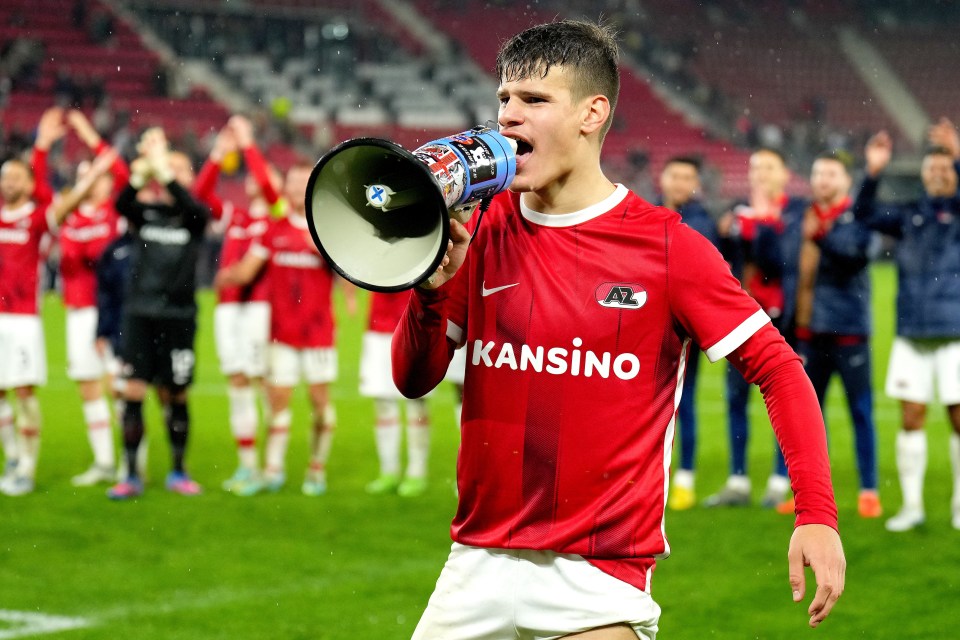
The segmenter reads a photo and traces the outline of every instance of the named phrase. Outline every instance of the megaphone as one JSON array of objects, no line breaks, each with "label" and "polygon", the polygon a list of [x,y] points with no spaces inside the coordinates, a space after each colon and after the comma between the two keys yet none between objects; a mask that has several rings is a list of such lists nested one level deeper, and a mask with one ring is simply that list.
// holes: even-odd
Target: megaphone
[{"label": "megaphone", "polygon": [[426,280],[437,269],[445,254],[449,238],[449,216],[465,223],[480,203],[508,187],[516,172],[516,142],[486,127],[477,127],[468,131],[431,141],[411,152],[388,140],[367,137],[352,139],[340,144],[321,157],[311,172],[305,198],[308,226],[315,244],[333,269],[350,282],[370,291],[393,292],[410,289]]}]

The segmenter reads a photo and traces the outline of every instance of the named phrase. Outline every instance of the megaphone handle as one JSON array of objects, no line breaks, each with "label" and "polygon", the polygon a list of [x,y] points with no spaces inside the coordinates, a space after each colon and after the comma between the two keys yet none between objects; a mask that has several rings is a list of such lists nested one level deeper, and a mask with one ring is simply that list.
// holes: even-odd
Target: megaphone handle
[{"label": "megaphone handle", "polygon": [[489,207],[492,201],[492,197],[483,198],[480,203],[478,209],[479,213],[477,219],[470,241],[471,245],[476,235],[478,230],[484,214]]}]

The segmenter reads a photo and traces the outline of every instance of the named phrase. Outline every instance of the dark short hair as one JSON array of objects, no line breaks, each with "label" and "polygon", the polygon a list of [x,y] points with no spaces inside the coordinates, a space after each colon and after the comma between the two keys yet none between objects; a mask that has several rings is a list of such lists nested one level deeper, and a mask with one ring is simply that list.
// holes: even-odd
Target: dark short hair
[{"label": "dark short hair", "polygon": [[950,157],[952,160],[953,156],[950,150],[943,146],[938,145],[934,145],[926,149],[924,153],[924,157],[936,155],[942,155]]},{"label": "dark short hair", "polygon": [[766,146],[762,146],[754,149],[751,153],[751,155],[758,153],[768,153],[773,155],[777,157],[782,163],[786,168],[787,162],[785,155],[778,149],[772,147]]},{"label": "dark short hair", "polygon": [[32,165],[20,156],[12,156],[0,162],[0,169],[7,164],[15,164],[21,166],[27,173],[31,180],[35,178]]},{"label": "dark short hair", "polygon": [[848,152],[841,149],[835,150],[823,151],[816,156],[815,160],[830,160],[840,163],[848,174],[852,173],[854,165],[854,160],[852,155]]},{"label": "dark short hair", "polygon": [[514,36],[501,47],[496,60],[496,75],[502,81],[513,81],[535,77],[545,78],[552,66],[560,66],[573,71],[572,92],[576,98],[599,94],[605,96],[610,104],[611,112],[601,131],[601,141],[611,126],[619,92],[620,80],[618,65],[619,54],[615,30],[607,25],[578,20],[564,20],[533,26]]},{"label": "dark short hair", "polygon": [[668,159],[664,165],[664,169],[672,164],[684,164],[692,167],[699,173],[702,168],[702,160],[698,157],[690,155],[677,155]]}]

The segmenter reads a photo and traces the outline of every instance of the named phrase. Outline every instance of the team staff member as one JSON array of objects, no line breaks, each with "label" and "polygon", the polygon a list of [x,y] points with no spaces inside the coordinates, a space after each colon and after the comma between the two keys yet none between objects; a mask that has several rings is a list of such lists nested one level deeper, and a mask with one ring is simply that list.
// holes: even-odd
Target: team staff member
[{"label": "team staff member", "polygon": [[[813,201],[807,209],[801,224],[792,226],[785,239],[792,244],[790,252],[794,260],[783,267],[794,275],[785,279],[795,291],[786,291],[784,295],[796,298],[795,311],[791,322],[797,342],[796,346],[819,399],[822,408],[825,404],[827,387],[834,373],[838,373],[842,381],[855,434],[855,448],[860,480],[858,511],[861,517],[876,518],[883,514],[878,493],[875,426],[874,422],[869,340],[871,325],[869,274],[867,270],[872,235],[867,227],[855,219],[853,211],[854,204],[849,194],[852,181],[847,154],[824,152],[812,164],[810,180]],[[778,505],[778,512],[793,513],[793,499]]]},{"label": "team staff member", "polygon": [[900,204],[879,204],[875,202],[881,174],[892,158],[892,143],[885,131],[872,137],[866,148],[866,176],[858,200],[858,214],[874,229],[897,239],[896,260],[898,269],[897,332],[891,350],[885,389],[887,395],[901,401],[903,427],[896,437],[896,458],[903,500],[902,509],[885,524],[888,530],[898,532],[914,529],[925,521],[923,487],[927,458],[927,440],[924,425],[927,406],[934,398],[934,384],[941,402],[946,406],[954,432],[950,437],[950,454],[954,475],[952,522],[954,528],[960,529],[960,199],[957,194],[958,174],[960,170],[960,139],[953,124],[944,119],[931,131],[931,140],[937,145],[927,152],[922,160],[921,177],[925,193],[918,201]]},{"label": "team staff member", "polygon": [[271,415],[262,479],[248,489],[250,494],[263,490],[278,491],[286,482],[286,456],[292,419],[290,408],[293,391],[302,379],[306,381],[313,412],[310,434],[310,462],[301,490],[307,496],[320,496],[327,492],[326,468],[335,428],[335,410],[330,399],[329,385],[336,380],[337,371],[332,300],[334,274],[313,243],[307,225],[304,196],[312,167],[296,165],[287,172],[284,189],[289,208],[287,216],[273,222],[263,237],[255,241],[241,261],[217,273],[217,288],[249,285],[263,272],[268,281],[269,301],[272,309],[268,385]]},{"label": "team staff member", "polygon": [[[229,423],[238,451],[239,465],[234,474],[223,483],[223,488],[238,495],[247,495],[258,490],[260,479],[257,458],[256,437],[259,420],[255,384],[259,385],[266,373],[270,327],[270,311],[266,278],[258,277],[246,287],[226,287],[218,290],[218,300],[214,313],[214,327],[217,351],[222,373],[228,378]],[[271,213],[281,216],[286,207],[277,191],[280,180],[268,166],[254,141],[252,123],[245,117],[233,116],[219,133],[213,148],[196,181],[195,193],[212,211],[214,218],[226,224],[219,268],[228,268],[242,259],[253,242],[267,231]],[[233,201],[223,202],[214,192],[224,157],[242,150],[248,174],[244,183],[248,206]]]},{"label": "team staff member", "polygon": [[[195,362],[194,342],[197,308],[195,297],[197,260],[210,212],[187,192],[195,178],[189,159],[183,154],[169,151],[163,130],[154,127],[144,133],[138,146],[141,156],[132,163],[130,180],[116,202],[118,212],[129,221],[134,237],[129,288],[124,305],[124,360],[127,376],[123,430],[123,438],[129,476],[109,490],[108,497],[118,500],[134,498],[142,493],[144,486],[137,467],[137,452],[144,433],[143,405],[148,385],[155,385],[164,411],[171,448],[172,468],[166,479],[166,489],[184,495],[197,495],[202,488],[187,475],[184,465],[190,422],[188,407],[188,390],[193,378]],[[152,180],[160,189],[155,202],[138,201],[138,190],[153,187]]]},{"label": "team staff member", "polygon": [[[718,242],[717,226],[715,221],[700,201],[700,160],[686,156],[676,156],[667,161],[660,176],[661,199],[658,204],[679,213],[683,223],[700,233],[716,246]],[[696,505],[695,484],[695,454],[697,434],[697,421],[695,399],[697,374],[700,360],[700,348],[694,344],[691,348],[684,380],[683,391],[678,410],[680,447],[679,467],[673,474],[668,506],[676,510],[688,509]]]},{"label": "team staff member", "polygon": [[[71,480],[74,486],[88,486],[103,482],[112,482],[116,480],[114,441],[109,404],[105,395],[102,382],[108,362],[96,347],[97,307],[96,264],[105,249],[122,231],[121,219],[114,206],[115,199],[128,180],[129,171],[125,162],[118,157],[108,173],[95,183],[88,197],[66,219],[59,232],[60,260],[64,304],[67,308],[66,330],[67,336],[68,377],[76,381],[83,403],[83,414],[94,459],[91,467]],[[82,112],[73,109],[66,114],[67,122],[77,135],[96,156],[109,152],[112,148],[104,142]],[[89,162],[79,164],[77,172],[80,179],[91,167]]]},{"label": "team staff member", "polygon": [[[776,150],[763,148],[754,152],[749,159],[748,177],[751,193],[748,201],[734,207],[733,212],[723,217],[719,225],[719,231],[734,272],[745,289],[771,318],[774,325],[783,332],[792,313],[792,301],[783,294],[785,284],[783,280],[781,235],[786,228],[800,224],[806,204],[802,199],[790,198],[785,192],[790,176],[784,157]],[[730,453],[730,475],[720,491],[708,497],[703,504],[709,507],[749,505],[751,501],[751,482],[747,468],[747,448],[749,431],[748,408],[750,385],[735,366],[728,366],[726,380]],[[782,453],[775,446],[773,471],[768,478],[761,505],[773,509],[784,500],[790,485]],[[773,234],[764,234],[761,241],[757,233],[773,229]]]},{"label": "team staff member", "polygon": [[804,598],[803,564],[811,564],[820,586],[808,611],[812,627],[822,622],[843,590],[845,564],[838,534],[823,423],[816,397],[796,356],[753,299],[744,293],[721,257],[701,235],[681,224],[678,214],[651,205],[603,176],[598,158],[618,94],[617,44],[610,32],[591,23],[564,21],[530,28],[508,41],[498,54],[500,132],[518,141],[517,172],[510,191],[496,195],[472,243],[462,225],[451,221],[452,239],[441,267],[414,294],[393,341],[394,380],[406,397],[419,397],[439,383],[458,343],[468,348],[461,446],[458,462],[459,506],[451,530],[455,544],[413,638],[559,637],[574,634],[593,640],[656,636],[660,611],[649,593],[655,560],[670,553],[663,527],[675,410],[691,343],[702,344],[711,360],[727,357],[749,381],[759,383],[792,472],[798,513],[789,555],[791,587],[795,601]]}]

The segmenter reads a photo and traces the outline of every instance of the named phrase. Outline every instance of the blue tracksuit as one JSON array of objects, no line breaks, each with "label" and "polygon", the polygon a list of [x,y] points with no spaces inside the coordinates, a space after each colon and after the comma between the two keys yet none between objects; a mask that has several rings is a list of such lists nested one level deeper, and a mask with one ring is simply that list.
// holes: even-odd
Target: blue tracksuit
[{"label": "blue tracksuit", "polygon": [[[868,228],[856,219],[853,211],[858,205],[854,205],[836,219],[831,229],[817,243],[821,252],[814,284],[812,313],[809,328],[813,338],[796,341],[796,347],[823,408],[830,377],[839,372],[844,387],[855,432],[857,459],[862,489],[877,489],[876,446],[869,345],[870,321],[870,287],[868,269],[871,234]],[[786,313],[782,323],[791,334],[795,326],[794,318],[799,274],[799,258],[803,240],[802,218],[800,224],[786,224],[780,239]]]},{"label": "blue tracksuit", "polygon": [[[680,469],[693,470],[694,466],[696,443],[696,420],[695,397],[696,382],[701,353],[698,345],[692,345],[688,360],[680,403],[678,409],[680,446]],[[698,200],[692,200],[681,206],[679,212],[683,222],[711,241],[715,246],[719,245],[716,222]]]},{"label": "blue tracksuit", "polygon": [[[789,287],[796,291],[796,273],[791,273],[783,268],[792,255],[799,259],[799,248],[794,249],[792,240],[802,228],[802,220],[808,204],[803,199],[789,198],[782,210],[778,225],[758,224],[756,237],[750,242],[733,243],[733,254],[728,257],[734,267],[734,274],[742,281],[744,264],[751,262],[769,279],[780,279],[785,293]],[[729,431],[732,475],[747,475],[746,455],[748,438],[748,425],[747,410],[751,386],[732,365],[728,365],[726,380]],[[786,332],[796,304],[785,294],[783,308],[774,323],[782,332]],[[786,465],[779,447],[775,445],[774,472],[778,475],[787,475]]]},{"label": "blue tracksuit", "polygon": [[[897,335],[913,339],[960,339],[960,198],[956,194],[950,198],[931,198],[926,196],[917,201],[900,204],[875,204],[875,198],[879,180],[867,178],[862,185],[856,213],[871,228],[898,239],[896,254],[898,271],[897,320]],[[954,166],[960,174],[960,163]]]}]

